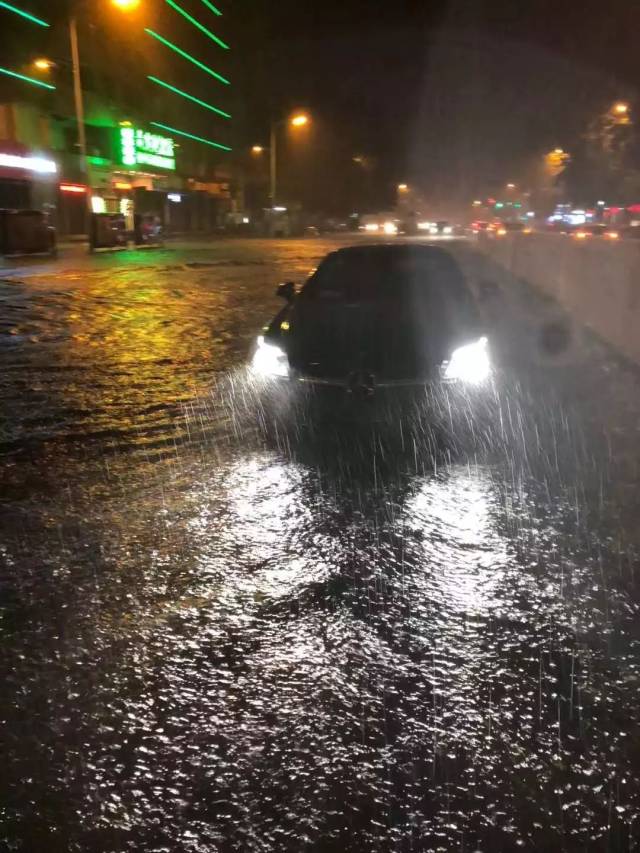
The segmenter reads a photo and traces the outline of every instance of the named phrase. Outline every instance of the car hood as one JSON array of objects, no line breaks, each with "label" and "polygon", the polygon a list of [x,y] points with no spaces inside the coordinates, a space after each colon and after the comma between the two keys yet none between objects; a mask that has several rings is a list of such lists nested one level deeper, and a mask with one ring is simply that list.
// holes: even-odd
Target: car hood
[{"label": "car hood", "polygon": [[378,380],[429,379],[456,347],[477,338],[481,332],[473,324],[449,322],[440,317],[427,317],[411,310],[411,306],[369,302],[336,305],[299,302],[294,305],[289,313],[285,346],[291,367],[299,373],[310,377],[341,380],[359,372],[370,374]]}]

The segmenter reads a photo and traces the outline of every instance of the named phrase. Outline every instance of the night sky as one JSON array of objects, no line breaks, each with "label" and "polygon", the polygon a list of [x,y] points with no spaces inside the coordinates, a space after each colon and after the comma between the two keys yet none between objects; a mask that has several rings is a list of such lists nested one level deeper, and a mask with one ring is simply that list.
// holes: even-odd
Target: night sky
[{"label": "night sky", "polygon": [[353,152],[372,156],[377,164],[374,178],[380,204],[393,197],[393,187],[400,179],[413,182],[435,201],[450,197],[463,199],[490,192],[525,173],[532,158],[559,144],[569,151],[595,112],[621,96],[634,103],[640,71],[637,35],[640,30],[640,3],[618,0],[608,3],[535,0],[437,0],[417,2],[364,2],[360,0],[329,0],[323,3],[259,0],[251,4],[243,39],[255,58],[248,60],[245,79],[248,129],[255,134],[266,125],[269,108],[283,110],[300,105],[308,107],[319,120],[305,143],[305,156],[314,141],[319,142],[311,184],[314,196],[338,195],[350,177],[348,163]]}]

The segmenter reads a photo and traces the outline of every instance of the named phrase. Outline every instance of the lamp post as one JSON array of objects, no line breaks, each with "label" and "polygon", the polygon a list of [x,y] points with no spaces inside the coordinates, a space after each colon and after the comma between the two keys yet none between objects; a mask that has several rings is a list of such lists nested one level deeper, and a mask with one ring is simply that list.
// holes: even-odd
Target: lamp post
[{"label": "lamp post", "polygon": [[78,144],[81,160],[81,171],[88,177],[88,170],[85,126],[84,119],[84,110],[80,66],[77,30],[77,21],[75,15],[72,15],[69,20],[69,32],[72,62],[74,98],[78,137]]},{"label": "lamp post", "polygon": [[53,62],[45,58],[38,58],[33,62],[34,68],[38,71],[47,72],[51,70],[54,66]]},{"label": "lamp post", "polygon": [[404,181],[396,185],[396,208],[399,210],[403,209],[406,213],[408,211],[413,199],[412,187]]},{"label": "lamp post", "polygon": [[[74,97],[78,137],[78,146],[80,153],[82,170],[88,178],[89,174],[87,157],[86,134],[84,115],[84,108],[78,43],[77,20],[76,15],[72,14],[69,19],[69,31],[72,65]],[[140,0],[111,0],[113,6],[121,11],[128,12],[136,10],[140,4]]]},{"label": "lamp post", "polygon": [[[297,128],[306,126],[310,120],[309,116],[305,113],[297,113],[289,117],[276,121],[271,121],[270,132],[270,143],[269,147],[270,163],[270,190],[269,194],[272,208],[276,204],[277,182],[277,129],[282,126],[288,124],[292,127]],[[258,146],[253,146],[255,150]]]},{"label": "lamp post", "polygon": [[276,154],[276,122],[272,121],[270,126],[269,161],[270,166],[269,171],[270,180],[269,181],[269,198],[272,207],[274,207],[276,202],[276,169],[277,165]]}]

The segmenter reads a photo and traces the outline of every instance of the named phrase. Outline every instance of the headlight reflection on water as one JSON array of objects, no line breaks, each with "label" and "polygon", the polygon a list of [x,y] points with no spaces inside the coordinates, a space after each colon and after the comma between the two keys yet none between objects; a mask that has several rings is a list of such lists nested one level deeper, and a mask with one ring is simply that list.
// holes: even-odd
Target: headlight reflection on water
[{"label": "headlight reflection on water", "polygon": [[451,472],[446,479],[428,479],[407,504],[406,520],[410,527],[424,533],[424,570],[416,574],[416,582],[429,588],[429,597],[440,599],[447,609],[480,613],[496,602],[494,592],[498,589],[508,561],[505,542],[493,525],[491,515],[494,499],[489,474],[477,473],[475,477],[465,470]]},{"label": "headlight reflection on water", "polygon": [[[556,682],[539,682],[543,664],[538,642],[546,637],[550,607],[538,592],[539,616],[529,603],[536,601],[536,576],[519,566],[504,526],[501,484],[488,467],[450,466],[440,474],[385,483],[381,492],[350,481],[320,482],[313,468],[258,450],[205,468],[200,460],[195,480],[176,505],[176,525],[186,516],[191,598],[171,604],[170,618],[156,619],[145,634],[135,696],[122,712],[119,698],[114,710],[117,729],[143,745],[132,752],[134,783],[127,788],[110,765],[97,771],[111,825],[132,815],[151,833],[158,818],[172,828],[177,807],[192,802],[194,778],[202,785],[203,797],[191,806],[198,819],[189,825],[201,849],[250,849],[258,830],[268,849],[280,849],[290,836],[299,847],[299,826],[329,849],[335,828],[352,819],[369,849],[392,850],[399,837],[408,849],[418,821],[425,838],[453,850],[462,830],[472,835],[485,819],[488,802],[507,801],[519,773],[535,780],[547,770],[557,731]],[[548,804],[546,780],[531,789],[536,817]],[[362,802],[376,821],[358,823],[347,804]],[[223,803],[224,815],[210,830],[211,802]],[[510,832],[510,813],[497,819],[497,832]],[[140,619],[130,620],[128,631],[140,632]],[[274,802],[287,818],[274,817]],[[112,762],[122,761],[119,745]]]}]

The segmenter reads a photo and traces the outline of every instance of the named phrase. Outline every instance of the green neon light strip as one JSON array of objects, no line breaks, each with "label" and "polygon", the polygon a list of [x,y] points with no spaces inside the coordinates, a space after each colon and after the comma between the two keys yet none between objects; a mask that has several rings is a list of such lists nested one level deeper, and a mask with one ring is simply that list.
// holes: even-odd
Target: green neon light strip
[{"label": "green neon light strip", "polygon": [[224,49],[229,49],[229,46],[220,39],[184,10],[173,0],[166,0],[167,3],[179,13],[192,23],[195,27],[199,29],[220,46]]},{"label": "green neon light strip", "polygon": [[229,147],[206,139],[189,133],[166,125],[162,123],[152,121],[151,125],[158,127],[165,130],[208,145],[227,151],[233,150]]},{"label": "green neon light strip", "polygon": [[181,96],[226,118],[231,118],[230,114],[227,113],[171,85],[151,75],[148,75],[148,79],[157,84]]},{"label": "green neon light strip", "polygon": [[37,86],[45,88],[49,90],[55,90],[56,87],[52,85],[30,77],[9,70],[4,68],[0,68],[0,73],[22,80]]},{"label": "green neon light strip", "polygon": [[39,18],[8,3],[3,0],[0,0],[0,7],[4,8],[34,23],[43,27],[50,27],[50,24]]},{"label": "green neon light strip", "polygon": [[218,16],[222,16],[222,12],[208,0],[202,0],[202,1],[206,7],[207,6],[214,14]]},{"label": "green neon light strip", "polygon": [[220,81],[226,85],[230,85],[230,81],[208,67],[172,43],[149,28],[145,28],[145,32],[153,37],[171,49]]}]

